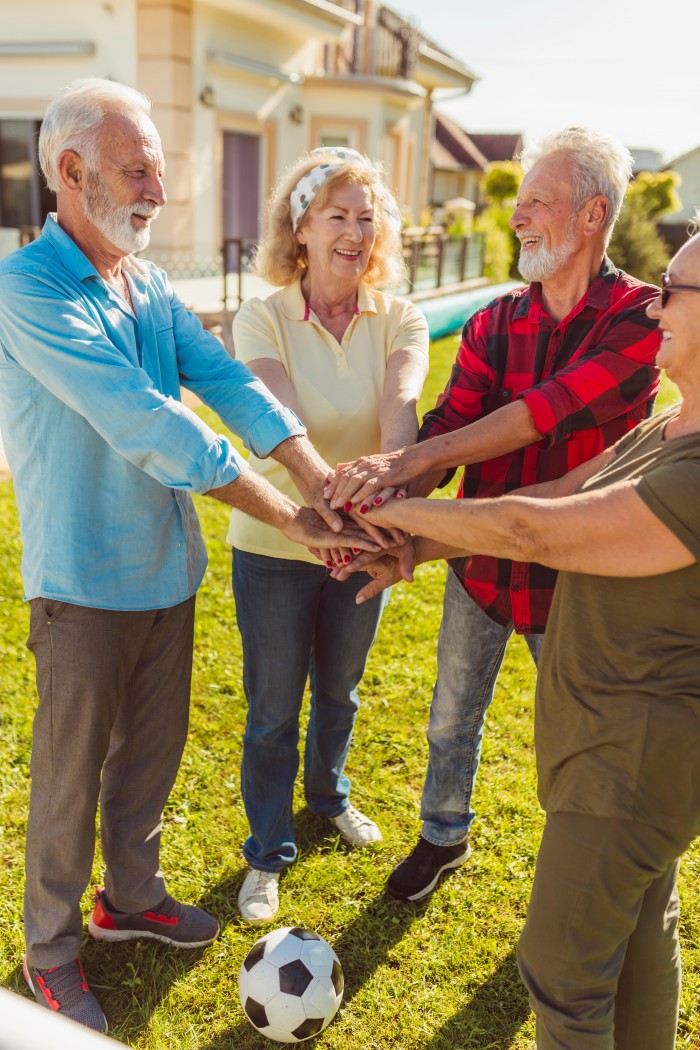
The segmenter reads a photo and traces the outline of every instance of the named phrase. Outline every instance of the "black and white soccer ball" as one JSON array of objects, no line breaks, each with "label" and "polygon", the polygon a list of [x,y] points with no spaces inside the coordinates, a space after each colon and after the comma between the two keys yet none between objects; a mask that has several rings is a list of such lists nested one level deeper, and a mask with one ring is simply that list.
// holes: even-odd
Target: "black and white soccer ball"
[{"label": "black and white soccer ball", "polygon": [[286,927],[272,931],[258,940],[248,953],[241,967],[239,979],[239,995],[245,1013],[251,1024],[265,1036],[277,1042],[295,1043],[317,1036],[332,1020],[342,1001],[344,981],[340,962],[330,945],[316,933],[300,928]]}]

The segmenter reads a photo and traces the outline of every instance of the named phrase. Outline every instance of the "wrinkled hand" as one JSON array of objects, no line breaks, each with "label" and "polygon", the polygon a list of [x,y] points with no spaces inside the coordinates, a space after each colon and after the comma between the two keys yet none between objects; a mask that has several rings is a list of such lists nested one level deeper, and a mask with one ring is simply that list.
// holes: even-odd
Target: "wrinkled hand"
[{"label": "wrinkled hand", "polygon": [[386,550],[375,552],[360,552],[348,563],[334,568],[330,574],[334,579],[345,580],[354,572],[363,571],[370,572],[369,566],[388,557],[395,560],[398,571],[398,578],[413,583],[415,563],[415,555],[412,537],[404,535],[400,543]]},{"label": "wrinkled hand", "polygon": [[[315,510],[307,507],[301,507],[290,522],[282,530],[288,539],[310,548],[323,549],[337,548],[338,536],[328,526]],[[368,535],[366,530],[353,523],[340,521],[343,527],[343,540],[354,549],[375,552],[380,551],[381,546]]]},{"label": "wrinkled hand", "polygon": [[399,450],[394,452],[384,453],[363,457],[351,463],[339,464],[335,473],[331,475],[323,493],[333,509],[342,508],[349,510],[352,505],[363,507],[367,510],[371,505],[379,505],[394,496],[406,495],[404,487],[412,478],[413,472],[409,470],[406,463],[405,450]]},{"label": "wrinkled hand", "polygon": [[398,558],[385,554],[364,567],[364,571],[371,575],[373,579],[356,594],[356,604],[361,604],[377,595],[401,580]]}]

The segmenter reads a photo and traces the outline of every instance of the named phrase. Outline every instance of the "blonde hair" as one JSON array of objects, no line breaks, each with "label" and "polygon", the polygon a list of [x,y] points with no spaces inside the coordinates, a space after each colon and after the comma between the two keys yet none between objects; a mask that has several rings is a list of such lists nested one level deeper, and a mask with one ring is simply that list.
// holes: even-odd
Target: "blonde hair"
[{"label": "blonde hair", "polygon": [[[290,198],[292,191],[301,178],[315,167],[327,163],[337,164],[337,157],[318,153],[305,154],[281,176],[267,203],[263,236],[257,248],[254,263],[255,272],[274,286],[289,286],[308,266],[306,247],[298,242],[293,229],[290,205]],[[398,287],[405,272],[400,233],[389,221],[381,200],[389,192],[383,182],[381,170],[369,160],[360,163],[350,158],[339,166],[335,172],[327,178],[296,229],[302,229],[309,211],[325,207],[332,192],[336,187],[347,184],[364,186],[368,189],[374,210],[375,242],[362,281],[376,287]]]}]

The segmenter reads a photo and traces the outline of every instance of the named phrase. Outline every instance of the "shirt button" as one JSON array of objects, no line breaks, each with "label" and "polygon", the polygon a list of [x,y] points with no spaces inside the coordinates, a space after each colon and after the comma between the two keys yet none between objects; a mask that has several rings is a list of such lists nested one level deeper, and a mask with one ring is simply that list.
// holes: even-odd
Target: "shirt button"
[{"label": "shirt button", "polygon": [[178,549],[182,549],[183,545],[180,541],[178,544]]},{"label": "shirt button", "polygon": [[515,592],[519,592],[520,589],[520,585],[517,585],[517,584],[513,586],[512,590]]}]

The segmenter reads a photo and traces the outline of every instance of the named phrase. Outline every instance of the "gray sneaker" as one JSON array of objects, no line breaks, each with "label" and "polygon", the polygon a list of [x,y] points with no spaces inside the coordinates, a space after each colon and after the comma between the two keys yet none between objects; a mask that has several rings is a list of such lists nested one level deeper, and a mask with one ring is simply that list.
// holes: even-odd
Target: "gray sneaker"
[{"label": "gray sneaker", "polygon": [[382,835],[376,823],[355,808],[350,804],[342,813],[335,817],[331,818],[344,840],[350,844],[360,847],[367,846],[381,841]]},{"label": "gray sneaker", "polygon": [[95,894],[95,906],[88,922],[89,933],[96,939],[115,941],[138,939],[154,939],[177,947],[190,948],[202,947],[214,940],[220,930],[218,924],[212,916],[195,906],[181,904],[168,894],[155,908],[139,913],[120,912],[113,908],[104,890],[97,887]]},{"label": "gray sneaker", "polygon": [[59,1014],[100,1033],[106,1032],[108,1027],[106,1018],[97,1000],[89,988],[79,958],[61,966],[43,970],[30,966],[25,957],[23,959],[23,973],[25,981],[39,1004]]},{"label": "gray sneaker", "polygon": [[238,895],[238,904],[241,917],[244,921],[252,925],[259,925],[273,921],[279,908],[278,891],[279,873],[250,868],[245,878]]}]

